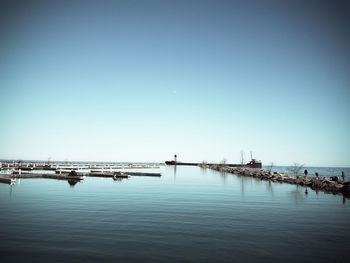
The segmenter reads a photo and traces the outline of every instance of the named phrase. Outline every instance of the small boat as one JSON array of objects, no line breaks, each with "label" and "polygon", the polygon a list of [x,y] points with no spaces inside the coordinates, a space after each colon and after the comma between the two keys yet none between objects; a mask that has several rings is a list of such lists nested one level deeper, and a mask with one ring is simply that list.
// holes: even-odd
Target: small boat
[{"label": "small boat", "polygon": [[123,178],[130,178],[130,175],[127,174],[123,172],[115,172],[113,176],[113,179],[118,180],[116,179]]},{"label": "small boat", "polygon": [[70,176],[77,177],[78,175],[76,171],[74,170],[73,170],[67,175]]}]

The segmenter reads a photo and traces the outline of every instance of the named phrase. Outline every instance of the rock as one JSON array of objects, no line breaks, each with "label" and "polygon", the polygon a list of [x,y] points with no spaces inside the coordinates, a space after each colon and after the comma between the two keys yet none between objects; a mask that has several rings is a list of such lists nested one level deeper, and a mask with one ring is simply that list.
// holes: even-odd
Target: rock
[{"label": "rock", "polygon": [[312,182],[310,178],[305,178],[304,183],[307,187],[308,186],[312,185],[313,182]]},{"label": "rock", "polygon": [[254,177],[263,180],[268,180],[274,182],[294,184],[305,186],[309,187],[317,192],[319,190],[335,194],[339,193],[343,193],[343,196],[350,195],[350,181],[345,182],[340,180],[338,176],[334,176],[329,178],[323,177],[315,177],[298,176],[288,175],[283,173],[273,172],[255,169],[238,168],[228,167],[220,165],[203,166],[223,173],[233,173],[237,175]]},{"label": "rock", "polygon": [[339,181],[339,177],[337,176],[334,176],[330,177],[331,182],[332,181],[334,181],[338,182]]},{"label": "rock", "polygon": [[343,188],[342,189],[343,193],[350,193],[350,181],[345,182],[343,184]]},{"label": "rock", "polygon": [[344,186],[341,184],[335,184],[334,187],[339,190],[340,188],[341,190]]}]

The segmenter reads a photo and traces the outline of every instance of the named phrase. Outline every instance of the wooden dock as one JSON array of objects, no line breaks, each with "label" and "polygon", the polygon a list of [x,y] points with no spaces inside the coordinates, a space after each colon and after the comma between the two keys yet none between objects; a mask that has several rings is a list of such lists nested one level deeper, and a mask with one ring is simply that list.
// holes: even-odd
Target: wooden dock
[{"label": "wooden dock", "polygon": [[87,170],[105,170],[128,169],[158,169],[163,164],[136,164],[138,163],[133,164],[129,163],[130,164],[120,163],[68,163],[56,162],[48,164],[45,164],[41,162],[20,162],[2,161],[0,164],[0,170],[10,170],[12,169],[25,171],[42,170],[48,171],[53,170],[82,170],[80,169]]},{"label": "wooden dock", "polygon": [[68,180],[83,180],[85,176],[81,175],[75,176],[70,176],[69,173],[55,174],[40,174],[30,173],[32,174],[27,173],[25,174],[19,174],[12,177],[15,178],[31,178],[29,179],[36,178],[45,178],[49,179]]},{"label": "wooden dock", "polygon": [[143,176],[160,177],[161,175],[161,173],[154,173],[136,172],[128,172],[124,171],[126,172],[93,172],[85,174],[86,176],[91,177],[109,177],[120,176],[124,174],[126,175],[135,176]]},{"label": "wooden dock", "polygon": [[161,176],[161,173],[153,173],[137,172],[117,172],[114,174],[118,174],[122,173],[127,174],[131,176],[144,176],[159,177]]},{"label": "wooden dock", "polygon": [[27,179],[42,178],[49,179],[64,180],[72,182],[72,181],[75,182],[82,181],[85,177],[80,175],[76,176],[69,176],[68,173],[64,174],[35,174],[31,173],[33,174],[19,174],[15,175],[11,174],[2,174],[0,177],[0,183],[2,183],[12,185],[16,183],[16,179]]},{"label": "wooden dock", "polygon": [[11,185],[15,183],[16,180],[12,178],[0,176],[0,183],[7,184]]},{"label": "wooden dock", "polygon": [[[126,171],[132,169],[159,169],[162,164],[147,164],[103,163],[65,163],[55,162],[50,164],[41,162],[26,162],[2,161],[0,164],[0,170],[7,172],[6,174],[0,174],[0,183],[10,184],[14,184],[18,178],[25,179],[40,178],[62,180],[66,180],[69,182],[75,182],[82,181],[85,176],[92,177],[97,177],[112,178],[115,180],[121,180],[126,178],[130,178],[130,176],[141,176],[160,177],[162,173],[146,172]],[[76,175],[69,174],[71,173]]]},{"label": "wooden dock", "polygon": [[63,180],[76,181],[80,181],[84,179],[84,177],[93,177],[114,178],[130,178],[130,176],[141,176],[160,177],[162,173],[156,173],[134,172],[93,172],[80,174],[80,173],[74,176],[70,175],[67,172],[63,173],[35,173],[23,172],[19,173],[18,171],[14,171],[14,173],[10,174],[2,174],[0,177],[0,183],[10,184],[14,183],[16,179],[28,179],[41,178],[50,179]]}]

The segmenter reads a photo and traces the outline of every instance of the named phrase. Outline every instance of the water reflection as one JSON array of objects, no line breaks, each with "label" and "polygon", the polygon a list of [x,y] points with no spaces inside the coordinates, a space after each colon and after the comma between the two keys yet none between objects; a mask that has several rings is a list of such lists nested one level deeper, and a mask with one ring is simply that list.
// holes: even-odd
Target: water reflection
[{"label": "water reflection", "polygon": [[113,177],[113,181],[118,182],[120,182],[124,180],[124,179],[128,179],[129,178],[117,177]]},{"label": "water reflection", "polygon": [[228,183],[227,182],[227,173],[223,172],[219,172],[221,178],[224,184]]},{"label": "water reflection", "polygon": [[82,180],[72,179],[68,179],[67,181],[71,188],[72,187],[73,188],[78,182],[81,183],[82,183],[85,181],[81,179]]},{"label": "water reflection", "polygon": [[11,199],[12,196],[12,193],[13,185],[10,185],[9,195]]},{"label": "water reflection", "polygon": [[245,185],[247,181],[252,182],[253,179],[252,178],[239,175],[234,175],[238,177],[239,177],[240,180],[239,181],[240,185],[241,195],[243,198],[245,194]]},{"label": "water reflection", "polygon": [[296,203],[299,203],[304,202],[305,198],[305,194],[304,196],[302,189],[297,185],[295,190],[290,191],[288,194],[288,195],[291,199],[292,200]]},{"label": "water reflection", "polygon": [[274,196],[274,192],[271,181],[267,181],[269,182],[266,184],[267,191],[269,192],[271,196]]},{"label": "water reflection", "polygon": [[200,166],[199,167],[200,169],[202,174],[208,173],[207,172],[208,168],[207,168]]},{"label": "water reflection", "polygon": [[70,179],[69,178],[68,183],[71,187],[74,187],[77,183],[79,181]]}]

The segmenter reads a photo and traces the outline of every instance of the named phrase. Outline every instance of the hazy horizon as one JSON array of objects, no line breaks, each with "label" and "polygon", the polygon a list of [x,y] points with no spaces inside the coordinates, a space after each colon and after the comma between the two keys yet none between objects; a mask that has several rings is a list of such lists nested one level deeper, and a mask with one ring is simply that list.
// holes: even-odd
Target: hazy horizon
[{"label": "hazy horizon", "polygon": [[[83,162],[90,163],[135,163],[135,164],[139,163],[160,164],[164,164],[165,166],[165,161],[173,160],[173,158],[170,158],[166,160],[162,160],[158,162],[156,161],[150,161],[148,162],[140,160],[128,161],[108,160],[110,161],[102,160],[98,161],[94,160],[57,160],[49,159],[51,160],[45,159],[47,160],[41,159],[23,159],[19,158],[15,159],[8,159],[0,158],[0,162],[16,161],[27,162],[31,162],[54,163],[60,163],[64,162],[71,163],[85,163]],[[292,163],[288,164],[268,163],[262,163],[263,167],[293,167],[296,165],[301,165],[305,168],[311,167],[332,168],[350,168],[350,167],[346,166],[328,165],[320,165],[318,166],[308,165],[304,163]],[[227,160],[226,159],[227,163],[233,164],[234,163],[239,164],[240,162],[241,161]],[[223,161],[209,161],[203,160],[207,163],[220,163]],[[178,162],[188,162],[191,160],[178,160]],[[245,160],[244,164],[245,163],[246,163],[250,160]]]},{"label": "hazy horizon", "polygon": [[79,161],[160,162],[172,159],[176,153],[181,161],[207,162],[220,162],[224,157],[229,162],[239,163],[240,151],[244,149],[246,162],[250,157],[250,153],[264,164],[290,165],[295,162],[311,166],[350,167],[349,115],[350,111],[350,11],[348,1],[37,1],[0,1],[0,124],[0,159],[11,159]]}]

